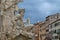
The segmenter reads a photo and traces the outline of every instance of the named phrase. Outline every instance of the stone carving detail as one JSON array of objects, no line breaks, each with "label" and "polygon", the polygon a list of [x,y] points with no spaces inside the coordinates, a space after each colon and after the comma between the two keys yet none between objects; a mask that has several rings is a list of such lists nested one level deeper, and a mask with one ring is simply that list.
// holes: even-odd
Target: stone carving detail
[{"label": "stone carving detail", "polygon": [[[12,40],[17,36],[21,34],[22,35],[27,36],[31,37],[32,35],[33,34],[23,30],[24,28],[24,24],[22,19],[23,19],[24,14],[25,10],[23,9],[19,9],[16,4],[21,1],[23,0],[0,0],[1,3],[0,4],[1,5],[0,8],[0,22],[1,20],[0,25],[1,23],[0,30],[0,39],[3,40]],[[16,14],[15,16],[15,12],[16,10]],[[3,18],[1,18],[2,15]],[[30,35],[31,36],[29,36],[29,35]]]}]

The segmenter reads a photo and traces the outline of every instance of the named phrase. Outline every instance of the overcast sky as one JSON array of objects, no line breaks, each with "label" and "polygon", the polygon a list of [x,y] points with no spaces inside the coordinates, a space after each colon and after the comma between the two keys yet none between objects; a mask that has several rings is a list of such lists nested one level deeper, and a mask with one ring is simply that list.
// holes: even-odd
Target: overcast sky
[{"label": "overcast sky", "polygon": [[18,4],[19,7],[21,8],[25,8],[25,11],[24,20],[28,18],[29,17],[30,17],[31,23],[35,23],[39,21],[43,21],[44,20],[46,16],[51,15],[57,13],[59,13],[60,11],[60,0],[24,0],[24,2]]}]

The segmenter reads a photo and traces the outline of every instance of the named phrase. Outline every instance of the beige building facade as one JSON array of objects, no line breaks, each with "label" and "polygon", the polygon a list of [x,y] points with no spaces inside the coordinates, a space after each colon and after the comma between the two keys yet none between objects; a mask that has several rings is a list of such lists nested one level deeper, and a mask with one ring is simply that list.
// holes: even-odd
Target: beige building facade
[{"label": "beige building facade", "polygon": [[[46,29],[45,29],[45,25],[46,25],[45,22],[42,21],[42,22],[37,23],[37,25],[35,25],[35,37],[36,39],[35,40],[44,40],[46,36]],[[36,36],[36,35],[38,35]],[[36,34],[37,33],[37,34]]]},{"label": "beige building facade", "polygon": [[52,35],[49,37],[53,37],[50,39],[55,40],[60,40],[60,35],[59,37],[60,33],[60,14],[58,13],[56,14],[50,16],[48,16],[52,18],[50,24],[49,23],[46,29],[47,31],[48,36],[50,34]]},{"label": "beige building facade", "polygon": [[[50,35],[50,36],[52,39],[53,40],[54,40],[52,37],[53,34],[53,36],[58,35],[58,39],[56,40],[60,39],[60,35],[59,37],[60,33],[60,14],[58,13],[55,14],[47,16],[45,21],[40,22],[36,23],[38,25],[34,25],[38,27],[35,27],[35,29],[36,30],[35,33],[37,33],[38,37],[37,35],[36,40],[46,40],[44,39],[48,36],[46,35]],[[55,32],[55,33],[54,34],[54,32]],[[51,33],[52,33],[52,34],[51,34]]]}]

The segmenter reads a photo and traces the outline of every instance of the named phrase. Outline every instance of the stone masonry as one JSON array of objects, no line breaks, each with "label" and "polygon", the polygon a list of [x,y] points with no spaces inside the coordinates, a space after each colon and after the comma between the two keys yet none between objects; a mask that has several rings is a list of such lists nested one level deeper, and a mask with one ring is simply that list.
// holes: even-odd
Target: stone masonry
[{"label": "stone masonry", "polygon": [[[23,20],[22,20],[24,15],[25,9],[21,9],[17,7],[17,4],[20,2],[22,2],[22,0],[0,0],[0,40],[15,40],[15,39],[17,36],[22,35],[25,37],[29,36],[27,37],[32,36],[33,36],[31,32],[31,34],[28,32],[23,30],[24,26]],[[20,40],[21,39],[16,39],[16,40]]]}]

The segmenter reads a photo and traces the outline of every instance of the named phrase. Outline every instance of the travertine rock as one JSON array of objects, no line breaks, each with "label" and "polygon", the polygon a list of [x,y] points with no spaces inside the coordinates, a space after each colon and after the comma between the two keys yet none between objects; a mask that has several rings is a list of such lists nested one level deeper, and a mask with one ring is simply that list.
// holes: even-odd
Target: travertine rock
[{"label": "travertine rock", "polygon": [[[0,0],[1,4],[0,2],[0,39],[3,40],[12,40],[16,37],[20,35],[20,34],[26,36],[30,37],[33,36],[32,33],[30,33],[26,31],[23,30],[24,26],[23,19],[22,21],[24,14],[25,10],[23,9],[19,9],[16,4],[21,1],[23,0]],[[30,35],[31,36],[29,36],[29,35]]]},{"label": "travertine rock", "polygon": [[17,2],[22,2],[22,0],[1,0],[1,4],[3,5],[4,9],[6,9],[14,5],[15,4],[19,3]]}]

